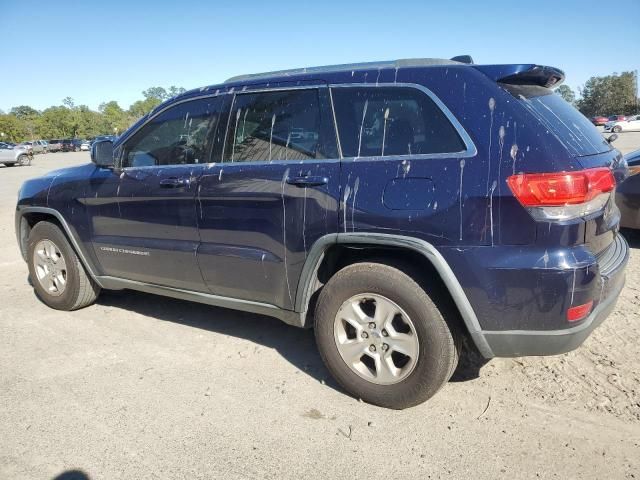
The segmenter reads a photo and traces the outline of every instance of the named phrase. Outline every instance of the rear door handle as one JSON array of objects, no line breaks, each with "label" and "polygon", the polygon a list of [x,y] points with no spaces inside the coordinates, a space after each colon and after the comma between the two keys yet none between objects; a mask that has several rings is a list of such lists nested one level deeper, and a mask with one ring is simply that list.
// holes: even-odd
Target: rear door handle
[{"label": "rear door handle", "polygon": [[185,178],[170,177],[162,180],[159,183],[161,187],[166,188],[178,188],[186,186],[189,184],[189,179]]},{"label": "rear door handle", "polygon": [[300,176],[296,177],[288,177],[286,180],[287,183],[298,187],[307,187],[324,185],[328,183],[328,178],[319,176]]}]

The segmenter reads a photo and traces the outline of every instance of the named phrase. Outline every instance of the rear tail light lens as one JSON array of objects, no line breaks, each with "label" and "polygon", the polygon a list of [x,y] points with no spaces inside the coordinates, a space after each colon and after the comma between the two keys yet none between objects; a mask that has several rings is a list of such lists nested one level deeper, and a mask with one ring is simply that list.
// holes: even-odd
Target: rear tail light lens
[{"label": "rear tail light lens", "polygon": [[519,174],[508,177],[507,182],[514,195],[523,206],[527,207],[535,218],[541,220],[564,220],[588,215],[603,208],[616,185],[614,176],[609,168],[603,167],[570,172]]},{"label": "rear tail light lens", "polygon": [[582,305],[572,307],[567,310],[567,320],[570,322],[576,322],[581,320],[585,318],[591,311],[593,304],[593,300],[587,303]]}]

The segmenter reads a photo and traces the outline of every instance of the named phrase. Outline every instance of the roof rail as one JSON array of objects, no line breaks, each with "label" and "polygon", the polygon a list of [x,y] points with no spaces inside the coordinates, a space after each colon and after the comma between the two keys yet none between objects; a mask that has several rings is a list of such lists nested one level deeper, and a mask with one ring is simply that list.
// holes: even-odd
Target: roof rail
[{"label": "roof rail", "polygon": [[[458,59],[464,57],[455,57],[450,60],[446,59],[430,58],[400,59],[396,60],[358,63],[311,67],[275,71],[253,74],[247,74],[235,76],[226,80],[225,83],[260,79],[279,76],[290,76],[303,74],[335,72],[370,69],[397,68],[442,65],[452,65],[457,64],[474,63],[463,61]],[[468,55],[463,58],[472,59]]]}]

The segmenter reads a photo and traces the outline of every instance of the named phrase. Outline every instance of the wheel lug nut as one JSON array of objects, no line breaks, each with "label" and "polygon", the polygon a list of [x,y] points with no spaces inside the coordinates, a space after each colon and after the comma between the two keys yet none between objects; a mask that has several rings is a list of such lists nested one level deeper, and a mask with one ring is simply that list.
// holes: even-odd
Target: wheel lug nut
[{"label": "wheel lug nut", "polygon": [[367,336],[369,336],[367,332],[362,332],[362,338],[366,338],[365,339],[369,337]]},{"label": "wheel lug nut", "polygon": [[382,346],[382,350],[385,351],[387,351],[389,347],[385,342]]},{"label": "wheel lug nut", "polygon": [[375,323],[371,322],[370,324],[369,322],[369,328],[371,329],[375,329],[376,327]]},{"label": "wheel lug nut", "polygon": [[375,352],[376,350],[376,349],[375,345],[370,345],[369,349],[371,352]]},{"label": "wheel lug nut", "polygon": [[388,335],[388,331],[387,333],[386,329],[383,329],[382,331],[382,335],[385,337],[389,336]]}]

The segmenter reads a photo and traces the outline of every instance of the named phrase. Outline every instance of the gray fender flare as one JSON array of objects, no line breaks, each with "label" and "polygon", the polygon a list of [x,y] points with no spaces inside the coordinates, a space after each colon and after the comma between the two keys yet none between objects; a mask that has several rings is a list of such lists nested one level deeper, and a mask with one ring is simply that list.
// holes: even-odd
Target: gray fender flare
[{"label": "gray fender flare", "polygon": [[64,230],[70,241],[72,247],[83,265],[89,274],[98,285],[102,287],[99,280],[95,266],[89,259],[85,251],[82,247],[75,234],[63,216],[57,210],[47,207],[19,207],[16,211],[15,217],[16,233],[19,246],[24,259],[24,253],[22,247],[22,238],[23,232],[22,223],[24,215],[30,213],[38,213],[50,215],[56,218]]},{"label": "gray fender flare", "polygon": [[425,256],[438,272],[456,305],[471,337],[481,354],[486,358],[492,358],[494,355],[484,336],[476,315],[456,276],[440,252],[431,244],[423,240],[413,237],[391,234],[369,233],[352,233],[346,232],[326,235],[317,240],[310,251],[305,262],[298,285],[295,302],[295,311],[300,313],[300,324],[304,325],[306,321],[307,311],[315,280],[315,276],[326,251],[331,245],[340,244],[351,245],[366,244],[371,245],[390,246],[412,250]]}]

